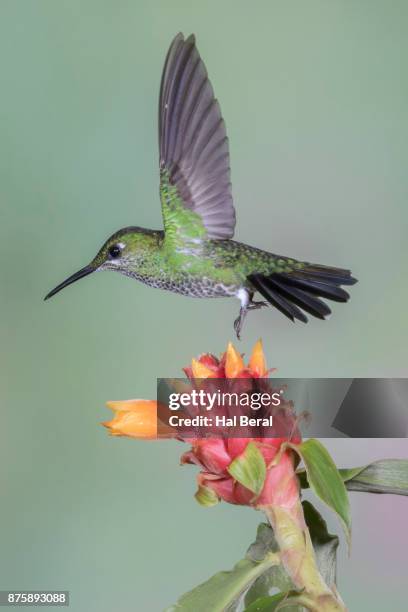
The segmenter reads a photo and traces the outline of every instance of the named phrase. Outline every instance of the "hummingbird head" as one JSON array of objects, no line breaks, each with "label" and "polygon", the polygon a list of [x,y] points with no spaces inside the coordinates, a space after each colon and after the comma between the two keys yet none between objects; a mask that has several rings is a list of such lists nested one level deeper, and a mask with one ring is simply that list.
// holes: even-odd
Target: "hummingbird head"
[{"label": "hummingbird head", "polygon": [[47,300],[64,288],[82,278],[96,271],[105,270],[112,270],[120,272],[127,275],[132,275],[132,270],[136,270],[145,257],[147,252],[156,246],[157,247],[164,233],[160,231],[149,230],[132,226],[120,230],[111,236],[103,245],[95,257],[89,264],[70,276],[48,293],[44,299]]}]

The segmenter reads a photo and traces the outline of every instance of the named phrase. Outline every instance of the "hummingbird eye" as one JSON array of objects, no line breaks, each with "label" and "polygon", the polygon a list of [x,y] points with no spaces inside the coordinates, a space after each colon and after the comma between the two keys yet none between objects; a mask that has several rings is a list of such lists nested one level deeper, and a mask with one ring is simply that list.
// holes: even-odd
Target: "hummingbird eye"
[{"label": "hummingbird eye", "polygon": [[119,257],[120,257],[122,251],[121,247],[117,244],[115,244],[111,246],[108,251],[109,257],[111,259],[116,259]]}]

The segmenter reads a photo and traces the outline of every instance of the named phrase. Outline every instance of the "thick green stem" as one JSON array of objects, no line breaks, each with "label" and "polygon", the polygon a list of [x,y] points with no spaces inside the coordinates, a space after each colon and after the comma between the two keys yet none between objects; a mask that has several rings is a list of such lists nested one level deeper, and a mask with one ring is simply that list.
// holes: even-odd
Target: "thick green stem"
[{"label": "thick green stem", "polygon": [[347,609],[335,589],[334,584],[331,589],[323,579],[319,571],[309,532],[304,521],[303,510],[300,500],[290,509],[279,506],[271,506],[262,507],[274,531],[275,537],[280,549],[281,562],[297,589],[302,591],[302,599],[306,607],[313,612],[346,612]]}]

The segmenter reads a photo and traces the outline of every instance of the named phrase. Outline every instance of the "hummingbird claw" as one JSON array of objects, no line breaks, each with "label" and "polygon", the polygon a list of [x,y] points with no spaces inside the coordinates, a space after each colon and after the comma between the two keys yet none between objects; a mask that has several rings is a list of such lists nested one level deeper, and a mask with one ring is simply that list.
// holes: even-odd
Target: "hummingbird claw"
[{"label": "hummingbird claw", "polygon": [[240,333],[242,325],[241,324],[241,318],[240,316],[236,318],[234,322],[234,330],[236,334],[238,340],[240,340]]},{"label": "hummingbird claw", "polygon": [[235,319],[234,324],[234,329],[238,340],[241,340],[241,332],[246,314],[247,312],[247,307],[242,307],[240,310],[239,316]]}]

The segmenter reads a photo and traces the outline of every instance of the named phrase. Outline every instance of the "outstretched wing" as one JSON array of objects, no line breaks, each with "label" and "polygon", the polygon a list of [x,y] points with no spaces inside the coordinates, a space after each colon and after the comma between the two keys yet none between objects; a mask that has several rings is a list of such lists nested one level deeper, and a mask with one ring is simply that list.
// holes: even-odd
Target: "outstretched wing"
[{"label": "outstretched wing", "polygon": [[173,41],[167,55],[163,72],[160,91],[159,114],[160,189],[166,240],[182,245],[187,242],[197,242],[207,238],[216,239],[227,239],[233,236],[235,224],[235,213],[231,193],[228,141],[224,122],[204,65],[195,45],[193,34],[185,40],[183,34],[178,34]]}]

